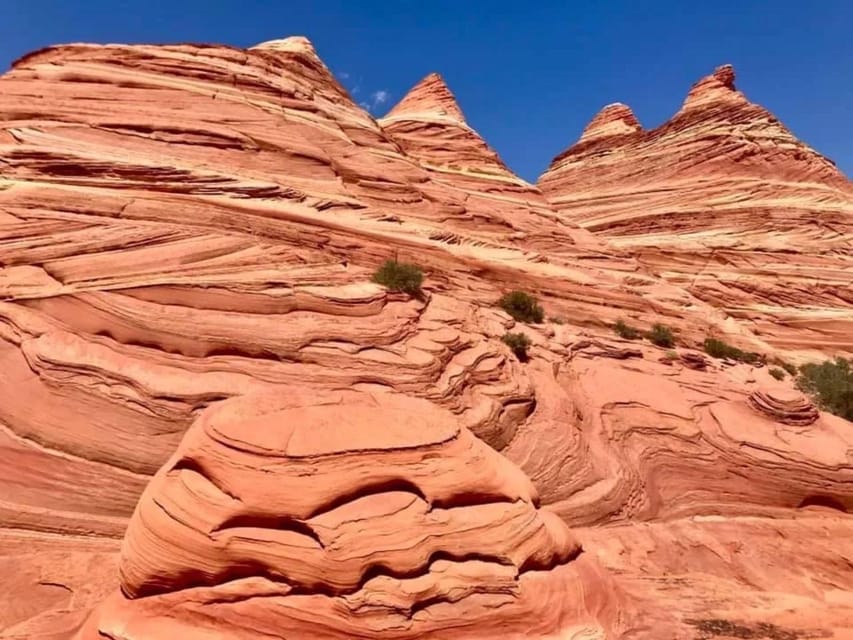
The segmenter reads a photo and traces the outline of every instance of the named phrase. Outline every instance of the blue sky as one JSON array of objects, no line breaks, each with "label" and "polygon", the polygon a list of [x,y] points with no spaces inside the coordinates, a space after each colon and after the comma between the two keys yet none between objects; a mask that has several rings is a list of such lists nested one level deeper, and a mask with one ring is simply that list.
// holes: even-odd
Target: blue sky
[{"label": "blue sky", "polygon": [[534,181],[555,155],[576,140],[588,120],[604,105],[617,100],[629,104],[645,127],[658,126],[678,109],[691,84],[723,62],[735,64],[738,88],[771,110],[802,139],[832,159],[849,177],[853,171],[853,0],[718,0],[711,2],[621,0],[529,1],[399,1],[173,0],[166,2],[111,0],[4,0],[0,36],[0,67],[5,68],[18,56],[45,45],[68,42],[220,42],[242,46],[289,35],[306,35],[359,101],[381,114],[431,70],[443,73],[469,121],[520,175]]}]

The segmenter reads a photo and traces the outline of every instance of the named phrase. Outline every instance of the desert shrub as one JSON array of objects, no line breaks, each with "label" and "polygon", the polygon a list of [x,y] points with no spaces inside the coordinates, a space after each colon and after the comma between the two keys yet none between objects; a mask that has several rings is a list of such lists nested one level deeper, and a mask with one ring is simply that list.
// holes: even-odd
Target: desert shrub
[{"label": "desert shrub", "polygon": [[622,338],[632,340],[639,338],[641,336],[641,332],[634,327],[627,324],[620,318],[614,325],[613,328],[616,334]]},{"label": "desert shrub", "polygon": [[519,361],[524,362],[529,359],[528,350],[532,343],[530,339],[526,334],[519,332],[515,333],[507,333],[502,337],[502,341],[510,348]]},{"label": "desert shrub", "polygon": [[391,292],[403,292],[415,296],[420,294],[423,281],[423,272],[419,267],[413,264],[398,262],[390,258],[382,264],[372,276],[373,281],[386,287]]},{"label": "desert shrub", "polygon": [[552,316],[548,318],[549,322],[553,323],[554,324],[561,325],[565,324],[565,320],[563,318],[555,316]]},{"label": "desert shrub", "polygon": [[822,363],[812,363],[804,365],[800,368],[800,375],[797,382],[799,388],[812,396],[821,408],[853,422],[853,359],[838,357],[833,360],[829,360]]},{"label": "desert shrub", "polygon": [[654,344],[661,347],[668,348],[673,347],[675,343],[674,335],[671,329],[665,325],[657,323],[653,325],[652,329],[647,334],[648,339]]},{"label": "desert shrub", "polygon": [[761,356],[757,353],[744,351],[715,338],[706,338],[703,344],[705,352],[709,355],[716,358],[725,358],[750,364],[758,364],[761,360]]},{"label": "desert shrub", "polygon": [[788,362],[783,361],[779,363],[781,366],[789,375],[794,376],[796,375],[798,370],[796,366]]},{"label": "desert shrub", "polygon": [[777,380],[783,380],[785,377],[785,373],[782,369],[773,367],[775,368],[769,368],[768,373]]},{"label": "desert shrub", "polygon": [[535,296],[523,291],[517,290],[505,294],[500,298],[497,304],[513,318],[517,321],[531,323],[541,323],[544,318],[544,310],[539,304]]}]

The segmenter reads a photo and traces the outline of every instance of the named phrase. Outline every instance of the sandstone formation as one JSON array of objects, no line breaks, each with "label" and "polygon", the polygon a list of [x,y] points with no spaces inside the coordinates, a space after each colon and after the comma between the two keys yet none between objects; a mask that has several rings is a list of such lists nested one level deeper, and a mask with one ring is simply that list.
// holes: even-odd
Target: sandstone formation
[{"label": "sandstone formation", "polygon": [[757,389],[750,394],[748,401],[751,407],[758,412],[767,416],[776,421],[799,426],[807,426],[819,419],[819,412],[810,400],[799,393],[792,393],[785,389],[781,395],[778,391]]},{"label": "sandstone formation", "polygon": [[[167,633],[185,638],[289,637],[290,632],[312,638],[439,637],[481,637],[485,634],[552,634],[568,628],[601,629],[590,609],[605,607],[607,581],[576,560],[581,548],[555,514],[537,509],[537,491],[522,472],[459,424],[450,412],[437,410],[428,402],[383,393],[327,392],[296,388],[291,395],[249,396],[228,401],[202,414],[172,458],[149,484],[127,529],[121,563],[122,593],[98,611],[81,638],[121,637],[129,639],[161,638]],[[174,596],[191,589],[191,600]]]},{"label": "sandstone formation", "polygon": [[[763,368],[711,360],[692,348],[711,332],[773,357],[776,345],[831,350],[843,344],[827,319],[823,338],[791,326],[787,343],[767,304],[748,322],[714,297],[658,266],[632,244],[615,250],[510,171],[467,122],[443,80],[430,75],[379,123],[354,104],[303,37],[243,49],[209,45],[52,47],[23,57],[0,81],[0,566],[13,578],[0,588],[0,639],[384,637],[694,638],[709,629],[779,629],[780,637],[843,637],[853,614],[849,509],[853,506],[853,433],[846,421],[818,411]],[[369,282],[376,264],[395,255],[425,268],[426,290],[416,299]],[[583,134],[590,150],[646,137],[627,108],[614,105]],[[615,337],[608,325],[622,316],[643,327],[662,320],[675,328],[678,354]],[[492,305],[501,293],[517,287],[538,293],[552,322],[523,326]],[[694,91],[690,119],[732,92],[723,76]],[[830,209],[838,187],[816,163],[802,200],[822,189]],[[520,363],[500,339],[510,329],[531,338],[530,362]],[[742,289],[753,303],[769,281],[731,262],[753,289]],[[827,261],[846,259],[842,251],[809,257],[830,289]],[[822,317],[790,288],[790,312]],[[733,182],[715,187],[748,201],[762,196]],[[699,182],[695,172],[682,181],[685,194]]]},{"label": "sandstone formation", "polygon": [[492,148],[468,125],[454,96],[440,75],[433,73],[422,80],[379,122],[384,132],[395,140],[403,151],[427,171],[435,184],[441,186],[443,198],[455,204],[446,221],[455,227],[466,222],[465,230],[482,236],[488,232],[490,239],[529,251],[533,249],[546,254],[536,258],[572,267],[580,261],[595,265],[599,270],[632,272],[637,281],[643,279],[635,262],[598,242],[587,232],[574,225],[566,225],[555,213],[539,190],[511,172]]},{"label": "sandstone formation", "polygon": [[770,112],[751,102],[736,87],[733,67],[723,66],[694,85],[678,113],[656,129],[643,130],[628,106],[611,104],[595,117],[577,143],[556,157],[538,184],[550,201],[565,217],[634,255],[643,265],[710,304],[721,309],[776,347],[814,357],[839,350],[853,353],[853,299],[849,282],[853,264],[853,184],[828,160],[801,142]]}]

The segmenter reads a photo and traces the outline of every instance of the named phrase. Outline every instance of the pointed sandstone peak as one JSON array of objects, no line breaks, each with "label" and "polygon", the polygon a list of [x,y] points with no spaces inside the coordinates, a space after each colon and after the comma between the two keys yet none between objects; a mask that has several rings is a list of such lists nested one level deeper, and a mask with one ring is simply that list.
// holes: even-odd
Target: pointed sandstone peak
[{"label": "pointed sandstone peak", "polygon": [[409,91],[406,95],[385,117],[387,119],[416,114],[446,116],[464,122],[464,116],[453,94],[440,74],[436,73],[431,73],[424,78]]},{"label": "pointed sandstone peak", "polygon": [[621,103],[614,103],[606,106],[600,111],[596,115],[585,128],[579,142],[584,142],[639,132],[642,131],[642,126],[629,106]]},{"label": "pointed sandstone peak", "polygon": [[264,50],[307,54],[318,58],[315,48],[308,38],[301,36],[292,36],[285,38],[262,42],[250,48],[254,50]]},{"label": "pointed sandstone peak", "polygon": [[712,74],[705,77],[693,85],[682,107],[682,111],[716,102],[746,102],[745,96],[735,88],[735,71],[732,65],[726,64],[716,68]]}]

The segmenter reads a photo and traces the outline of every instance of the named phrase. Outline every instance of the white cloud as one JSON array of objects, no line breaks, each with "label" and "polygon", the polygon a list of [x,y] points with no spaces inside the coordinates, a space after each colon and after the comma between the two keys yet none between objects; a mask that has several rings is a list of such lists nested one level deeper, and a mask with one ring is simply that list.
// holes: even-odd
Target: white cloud
[{"label": "white cloud", "polygon": [[390,91],[383,89],[372,91],[363,88],[363,81],[362,77],[343,71],[339,71],[335,74],[347,88],[351,96],[361,100],[358,101],[359,106],[365,110],[374,114],[378,111],[385,105],[390,102],[392,95]]},{"label": "white cloud", "polygon": [[371,94],[372,103],[374,107],[380,106],[388,101],[390,97],[390,93],[386,90],[378,90]]}]

